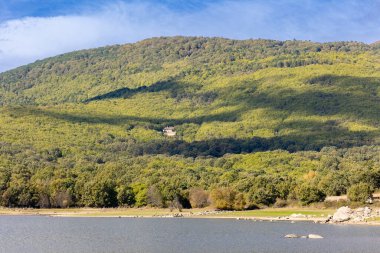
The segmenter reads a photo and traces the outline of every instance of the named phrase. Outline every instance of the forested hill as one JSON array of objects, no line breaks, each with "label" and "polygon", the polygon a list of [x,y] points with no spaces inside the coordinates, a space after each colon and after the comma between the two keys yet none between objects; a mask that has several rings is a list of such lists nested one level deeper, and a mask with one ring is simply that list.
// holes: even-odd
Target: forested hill
[{"label": "forested hill", "polygon": [[145,40],[137,43],[86,50],[65,54],[40,61],[0,74],[1,104],[49,104],[67,102],[82,102],[97,96],[123,88],[137,88],[143,86],[150,86],[156,83],[173,79],[180,80],[184,79],[204,85],[209,78],[253,73],[259,70],[270,68],[291,68],[311,65],[360,64],[360,58],[365,54],[374,54],[376,44],[370,45],[355,42],[317,43],[302,41],[247,40],[241,41],[217,38],[174,37],[170,38],[157,38]]},{"label": "forested hill", "polygon": [[[214,202],[226,204],[225,209],[242,209],[250,206],[271,205],[278,201],[298,200],[305,204],[322,200],[327,195],[345,194],[348,189],[380,189],[380,48],[378,42],[370,45],[353,42],[315,43],[306,41],[232,40],[217,38],[172,37],[148,39],[137,43],[74,52],[43,60],[0,74],[0,205],[9,206],[61,207],[70,206],[167,206],[177,202],[189,207],[193,194],[203,197],[203,204],[207,204],[210,192]],[[173,126],[177,135],[171,137],[165,136],[162,131],[165,126]],[[229,196],[227,201],[216,202],[224,196]]]}]

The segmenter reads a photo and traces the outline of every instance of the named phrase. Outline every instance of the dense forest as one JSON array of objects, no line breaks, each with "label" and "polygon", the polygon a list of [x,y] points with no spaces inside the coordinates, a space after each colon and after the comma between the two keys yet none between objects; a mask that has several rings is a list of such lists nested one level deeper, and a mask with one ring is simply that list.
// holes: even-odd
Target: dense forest
[{"label": "dense forest", "polygon": [[[370,45],[354,42],[315,43],[307,41],[233,40],[218,38],[183,37],[149,39],[133,44],[120,45],[74,52],[43,60],[0,74],[0,205],[10,207],[70,207],[74,206],[111,207],[121,206],[194,207],[214,206],[221,209],[240,209],[285,205],[291,202],[298,202],[303,205],[323,201],[326,196],[348,194],[352,201],[364,202],[376,190],[380,188],[380,48],[378,43]],[[174,137],[165,136],[162,130],[168,126],[174,127],[176,133]]]}]

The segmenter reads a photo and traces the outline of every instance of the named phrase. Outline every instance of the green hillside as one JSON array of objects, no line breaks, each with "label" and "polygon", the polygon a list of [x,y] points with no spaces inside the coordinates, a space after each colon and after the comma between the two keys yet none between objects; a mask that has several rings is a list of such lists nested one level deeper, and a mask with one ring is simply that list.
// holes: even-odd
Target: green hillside
[{"label": "green hillside", "polygon": [[[216,38],[172,37],[151,39],[132,44],[79,51],[43,60],[0,74],[0,204],[7,206],[88,206],[147,205],[166,206],[170,205],[197,206],[194,196],[207,196],[210,192],[215,204],[226,196],[234,203],[218,205],[222,208],[241,208],[250,206],[271,205],[280,200],[298,200],[305,204],[323,199],[325,195],[344,194],[351,187],[363,182],[373,189],[380,188],[380,49],[376,43],[371,45],[353,42],[319,43],[304,41],[287,41],[255,40],[239,41]],[[167,126],[175,126],[176,137],[165,137],[161,131]]]}]

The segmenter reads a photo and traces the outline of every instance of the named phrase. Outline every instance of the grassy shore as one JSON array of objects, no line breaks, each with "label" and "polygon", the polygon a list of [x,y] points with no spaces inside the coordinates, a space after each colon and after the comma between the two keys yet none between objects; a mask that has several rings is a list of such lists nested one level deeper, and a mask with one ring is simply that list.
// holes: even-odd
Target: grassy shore
[{"label": "grassy shore", "polygon": [[[179,216],[185,218],[226,218],[275,221],[300,221],[323,222],[325,221],[328,215],[331,215],[337,210],[332,208],[328,209],[309,208],[304,208],[300,207],[296,208],[270,208],[254,210],[240,211],[216,211],[210,208],[196,209],[183,209],[180,213],[178,210],[174,210],[154,208],[78,208],[56,209],[42,209],[20,208],[0,208],[0,215],[5,215],[14,216],[18,215],[25,216],[40,216],[63,217],[123,217],[146,218],[166,218]],[[363,222],[344,222],[349,224],[366,225],[380,225],[380,217],[372,217]]]},{"label": "grassy shore", "polygon": [[280,217],[287,217],[293,214],[299,214],[311,217],[327,217],[327,215],[335,213],[335,209],[314,209],[292,208],[266,208],[268,209],[263,209],[243,211],[237,211],[220,214],[216,214],[216,216],[220,216],[231,217],[235,218],[238,217],[258,217],[256,218],[265,217],[271,218]]},{"label": "grassy shore", "polygon": [[301,214],[309,217],[322,218],[334,213],[335,209],[322,209],[300,208],[271,208],[256,210],[241,211],[221,212],[215,212],[215,210],[209,208],[201,209],[184,209],[180,212],[177,210],[170,211],[169,209],[147,208],[79,208],[57,209],[40,209],[0,208],[0,215],[39,215],[54,216],[77,217],[158,217],[172,216],[179,213],[185,217],[197,217],[218,218],[222,217],[229,218],[270,218],[287,217],[293,214]]},{"label": "grassy shore", "polygon": [[[118,216],[127,217],[132,217],[136,216],[141,217],[153,217],[157,216],[168,215],[171,213],[169,209],[143,208],[76,208],[54,209],[48,209],[18,208],[0,208],[0,215],[43,215],[50,216],[73,217],[120,217]],[[184,215],[191,212],[188,210],[183,210]]]}]

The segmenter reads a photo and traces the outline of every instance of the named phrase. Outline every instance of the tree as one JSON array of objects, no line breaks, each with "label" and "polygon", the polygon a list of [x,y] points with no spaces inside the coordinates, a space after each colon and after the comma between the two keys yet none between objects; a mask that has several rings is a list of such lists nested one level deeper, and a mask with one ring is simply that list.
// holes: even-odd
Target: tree
[{"label": "tree", "polygon": [[326,196],[322,191],[315,187],[308,184],[304,184],[298,189],[297,196],[298,198],[302,205],[307,205],[311,203],[324,201],[324,200]]},{"label": "tree", "polygon": [[53,198],[53,202],[55,207],[66,208],[71,206],[73,202],[72,195],[69,189],[68,189],[65,191],[63,190],[55,192],[55,193],[52,198]]},{"label": "tree", "polygon": [[157,187],[153,185],[154,186],[150,186],[147,192],[147,204],[148,204],[154,207],[163,207],[163,198],[161,193]]},{"label": "tree", "polygon": [[170,200],[168,205],[171,212],[172,211],[175,209],[178,209],[181,213],[183,206],[180,201],[178,196],[174,197],[171,201]]},{"label": "tree", "polygon": [[246,205],[246,201],[245,196],[243,193],[239,193],[235,196],[234,205],[234,210],[241,210],[245,209]]},{"label": "tree", "polygon": [[213,189],[210,196],[213,204],[215,208],[222,210],[234,210],[235,198],[237,194],[237,193],[234,189],[227,187],[224,187],[220,188]]},{"label": "tree", "polygon": [[135,206],[138,207],[144,206],[147,205],[147,192],[148,190],[146,185],[142,183],[137,182],[132,184],[131,185],[132,189],[135,196]]},{"label": "tree", "polygon": [[124,186],[119,186],[117,189],[117,195],[118,205],[121,206],[132,206],[134,205],[136,201],[135,199],[135,195],[132,188],[128,186],[126,186],[122,185]]},{"label": "tree", "polygon": [[73,203],[73,194],[74,182],[72,178],[68,177],[63,177],[65,178],[59,178],[54,180],[50,183],[51,205],[54,207],[66,208],[72,205]]},{"label": "tree", "polygon": [[350,187],[348,191],[348,198],[350,201],[357,202],[365,203],[368,199],[372,198],[372,195],[374,191],[371,185],[367,183],[362,183],[364,182],[356,184],[355,184]]},{"label": "tree", "polygon": [[336,195],[339,196],[346,193],[348,184],[347,175],[342,173],[337,172],[333,172],[328,174],[322,178],[318,184],[318,187],[326,193],[327,195],[334,196]]},{"label": "tree", "polygon": [[278,192],[273,184],[269,184],[264,187],[257,188],[252,188],[250,191],[249,195],[249,199],[251,203],[262,204],[268,206],[275,203],[278,196]]},{"label": "tree", "polygon": [[25,167],[18,168],[12,175],[7,189],[3,193],[2,197],[3,201],[2,201],[5,206],[32,207],[38,206],[39,199],[39,195],[37,189],[32,185],[30,180],[31,176],[31,172]]},{"label": "tree", "polygon": [[191,205],[192,208],[201,208],[205,207],[209,205],[209,194],[204,190],[200,188],[191,188],[189,192],[189,198]]},{"label": "tree", "polygon": [[113,207],[117,206],[118,203],[117,198],[117,192],[116,192],[114,183],[110,180],[104,180],[100,181],[97,181],[88,183],[85,187],[85,193],[83,196],[85,205],[93,207]]}]

